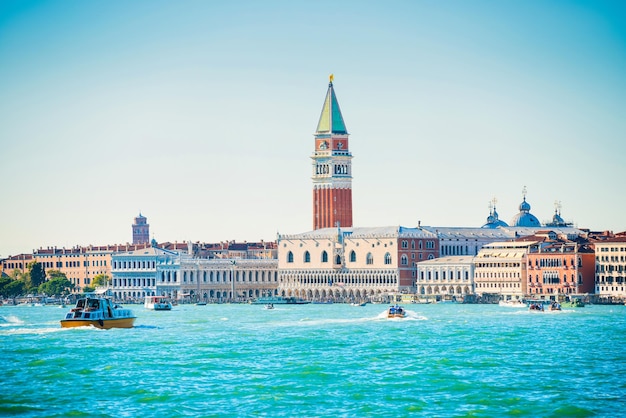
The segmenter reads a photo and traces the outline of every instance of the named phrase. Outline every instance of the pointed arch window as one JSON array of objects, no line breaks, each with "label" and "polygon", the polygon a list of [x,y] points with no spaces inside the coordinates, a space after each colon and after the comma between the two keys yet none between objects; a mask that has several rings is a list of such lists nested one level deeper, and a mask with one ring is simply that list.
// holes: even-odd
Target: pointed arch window
[{"label": "pointed arch window", "polygon": [[352,250],[350,254],[350,262],[356,262],[356,254],[354,250]]},{"label": "pointed arch window", "polygon": [[[388,265],[392,263],[392,258],[390,253],[388,252],[387,252],[384,257],[384,264]],[[402,256],[405,257],[407,256]]]},{"label": "pointed arch window", "polygon": [[341,263],[341,256],[339,255],[337,255],[335,259],[335,264],[340,265]]},{"label": "pointed arch window", "polygon": [[290,250],[287,255],[287,262],[289,263],[293,263],[294,261],[294,257],[292,252]]},{"label": "pointed arch window", "polygon": [[372,253],[367,253],[366,260],[366,264],[369,265],[373,264],[374,262]]},{"label": "pointed arch window", "polygon": [[408,265],[408,258],[404,253],[401,257],[401,264],[404,265]]},{"label": "pointed arch window", "polygon": [[305,251],[304,256],[304,262],[306,263],[310,263],[310,255],[309,251]]},{"label": "pointed arch window", "polygon": [[321,257],[321,261],[324,263],[328,262],[328,253],[325,251],[323,251]]}]

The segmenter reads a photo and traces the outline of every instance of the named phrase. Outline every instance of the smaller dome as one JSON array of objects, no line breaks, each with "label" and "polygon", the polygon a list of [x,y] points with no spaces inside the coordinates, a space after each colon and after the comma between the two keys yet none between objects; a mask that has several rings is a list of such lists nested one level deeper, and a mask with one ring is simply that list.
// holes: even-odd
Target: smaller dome
[{"label": "smaller dome", "polygon": [[500,220],[497,211],[496,212],[495,207],[494,205],[493,209],[490,214],[487,218],[487,223],[482,226],[481,228],[485,228],[494,229],[500,227],[508,227],[508,226],[505,221]]},{"label": "smaller dome", "polygon": [[520,204],[519,208],[520,212],[530,212],[531,207],[529,203],[526,202],[525,197],[522,203]]}]

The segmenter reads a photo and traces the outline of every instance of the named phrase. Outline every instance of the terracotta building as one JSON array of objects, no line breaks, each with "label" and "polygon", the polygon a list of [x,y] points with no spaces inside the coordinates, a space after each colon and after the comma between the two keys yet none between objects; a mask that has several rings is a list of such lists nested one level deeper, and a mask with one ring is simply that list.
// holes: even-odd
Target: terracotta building
[{"label": "terracotta building", "polygon": [[594,293],[595,263],[595,254],[593,248],[584,240],[573,241],[559,236],[553,231],[541,231],[533,236],[525,238],[538,241],[530,246],[527,256],[527,266],[526,287],[528,295],[564,295],[588,293]]}]

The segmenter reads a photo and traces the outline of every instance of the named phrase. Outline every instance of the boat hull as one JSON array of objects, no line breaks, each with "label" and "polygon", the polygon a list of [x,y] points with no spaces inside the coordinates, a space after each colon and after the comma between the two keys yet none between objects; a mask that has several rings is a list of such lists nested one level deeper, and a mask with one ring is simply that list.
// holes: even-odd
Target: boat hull
[{"label": "boat hull", "polygon": [[129,317],[127,318],[118,318],[98,320],[78,319],[69,319],[61,320],[61,328],[68,328],[90,326],[101,329],[122,328],[133,328],[136,317]]}]

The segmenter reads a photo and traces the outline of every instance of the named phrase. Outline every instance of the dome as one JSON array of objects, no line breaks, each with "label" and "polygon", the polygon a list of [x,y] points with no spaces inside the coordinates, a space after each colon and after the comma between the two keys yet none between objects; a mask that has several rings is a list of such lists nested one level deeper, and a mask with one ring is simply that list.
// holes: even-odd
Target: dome
[{"label": "dome", "polygon": [[541,227],[541,224],[537,218],[533,215],[529,213],[525,212],[521,212],[515,215],[511,221],[511,226],[516,227]]},{"label": "dome", "polygon": [[520,212],[514,216],[510,223],[511,226],[516,227],[541,227],[541,223],[535,216],[530,213],[530,204],[526,202],[526,198],[524,194],[523,202],[519,206]]},{"label": "dome", "polygon": [[530,204],[527,203],[524,196],[524,199],[522,203],[520,204],[519,208],[520,212],[529,212],[531,208]]},{"label": "dome", "polygon": [[552,222],[555,224],[564,224],[565,222],[555,210],[555,213],[553,217]]},{"label": "dome", "polygon": [[481,228],[485,228],[494,229],[500,227],[508,227],[508,226],[505,221],[499,220],[497,211],[495,209],[495,205],[492,210],[487,218],[487,223],[482,226]]}]

